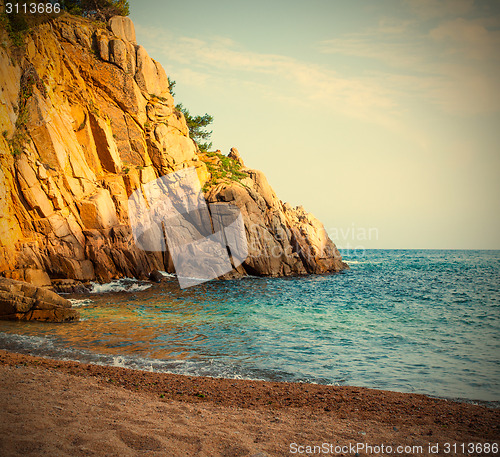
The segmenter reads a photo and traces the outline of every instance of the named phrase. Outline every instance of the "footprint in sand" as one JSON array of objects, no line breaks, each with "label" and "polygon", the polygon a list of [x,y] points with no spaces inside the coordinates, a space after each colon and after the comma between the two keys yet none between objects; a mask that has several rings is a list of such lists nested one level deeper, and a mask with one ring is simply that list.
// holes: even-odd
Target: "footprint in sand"
[{"label": "footprint in sand", "polygon": [[129,430],[123,430],[118,433],[120,438],[126,445],[134,450],[139,451],[157,451],[164,450],[165,446],[161,442],[155,438],[150,436],[137,434]]}]

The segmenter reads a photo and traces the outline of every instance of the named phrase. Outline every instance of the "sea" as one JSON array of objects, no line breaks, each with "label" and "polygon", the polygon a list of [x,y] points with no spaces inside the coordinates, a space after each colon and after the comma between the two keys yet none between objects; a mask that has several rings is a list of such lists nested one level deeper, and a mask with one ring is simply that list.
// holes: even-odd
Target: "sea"
[{"label": "sea", "polygon": [[500,405],[500,251],[448,250],[351,250],[344,257],[351,269],[337,274],[279,278],[248,277],[234,280],[215,280],[181,291],[174,275],[166,275],[165,282],[158,284],[123,278],[108,284],[94,284],[92,294],[68,296],[81,313],[80,322],[66,324],[0,321],[0,348],[27,354],[152,371],[201,376],[359,386],[395,391],[427,394],[435,397]]}]

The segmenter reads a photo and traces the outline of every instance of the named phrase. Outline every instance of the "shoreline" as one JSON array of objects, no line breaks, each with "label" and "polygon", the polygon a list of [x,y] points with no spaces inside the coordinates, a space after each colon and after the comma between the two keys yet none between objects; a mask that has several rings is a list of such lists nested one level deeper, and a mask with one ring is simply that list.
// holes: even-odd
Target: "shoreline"
[{"label": "shoreline", "polygon": [[[360,401],[377,396],[393,398],[398,404],[403,398],[418,403],[430,404],[440,403],[472,406],[500,412],[497,402],[454,398],[445,398],[419,393],[402,392],[357,386],[323,384],[286,381],[270,381],[254,379],[243,379],[179,374],[164,372],[156,372],[140,369],[58,359],[50,357],[26,354],[0,349],[0,366],[31,366],[60,371],[70,375],[85,377],[93,376],[100,381],[134,391],[138,390],[153,395],[164,395],[165,399],[193,402],[211,402],[227,406],[246,407],[271,407],[275,408],[302,407],[332,411],[334,403]],[[214,383],[218,385],[214,396],[207,393]],[[292,398],[289,394],[294,387],[300,395]],[[347,397],[355,393],[352,398]],[[360,392],[364,398],[359,397]]]},{"label": "shoreline", "polygon": [[[306,386],[317,386],[322,388],[365,390],[373,394],[380,393],[397,394],[421,397],[445,402],[478,406],[500,411],[500,401],[472,399],[456,397],[444,397],[427,393],[409,392],[372,387],[340,384],[342,385],[317,383],[305,381],[277,381],[255,378],[236,378],[220,376],[205,375],[178,373],[166,371],[152,371],[152,369],[119,365],[111,365],[104,363],[89,361],[85,362],[72,359],[61,359],[55,356],[30,354],[29,352],[19,352],[15,349],[6,349],[0,348],[0,366],[11,365],[17,361],[17,356],[26,357],[20,363],[52,369],[59,369],[73,375],[87,376],[87,373],[100,379],[107,377],[106,370],[125,370],[125,373],[143,373],[174,378],[187,379],[193,382],[200,378],[202,382],[211,380],[232,383],[236,382],[257,383],[263,383],[269,388],[279,387],[283,385],[300,386],[307,390]],[[127,388],[127,376],[116,374],[119,379],[126,380],[122,387]],[[301,408],[304,404],[284,404],[283,407],[293,406]],[[260,402],[257,406],[267,406]],[[97,367],[96,371],[90,367]]]},{"label": "shoreline", "polygon": [[[78,415],[79,405],[89,401],[80,384],[91,385],[90,392],[106,392],[102,401],[104,414],[111,423],[119,423],[122,428],[132,427],[131,419],[120,419],[121,414],[143,414],[137,404],[157,405],[153,408],[186,409],[190,411],[185,431],[191,439],[198,442],[200,431],[191,426],[199,419],[198,412],[227,421],[228,433],[239,439],[246,422],[255,424],[254,429],[245,431],[257,445],[253,454],[250,444],[245,442],[250,453],[226,453],[218,450],[188,454],[182,452],[177,455],[239,455],[291,455],[284,441],[315,444],[326,442],[347,443],[351,442],[380,443],[401,442],[405,444],[433,443],[500,442],[500,410],[483,406],[434,398],[419,394],[402,393],[358,387],[200,377],[142,371],[125,368],[61,361],[0,350],[0,371],[2,375],[3,401],[9,407],[2,407],[2,416],[13,410],[16,422],[42,421],[46,409],[53,415],[66,414],[66,408],[54,410],[59,396],[46,394],[47,385],[65,386],[62,393],[71,405],[71,411]],[[21,405],[16,403],[17,393],[26,389],[33,382],[37,384],[24,394],[30,396],[31,412],[19,412],[26,400]],[[145,424],[144,437],[148,429],[158,443],[163,442],[154,430],[154,423],[147,425],[148,420],[144,419]],[[17,437],[10,437],[7,441],[5,431],[0,432],[4,442],[16,447]],[[201,421],[207,426],[219,430],[221,424],[215,420]],[[127,401],[118,406],[113,396],[127,397]],[[13,417],[2,417],[6,427],[12,426]],[[259,440],[272,435],[274,439],[265,446]],[[210,446],[217,446],[222,439],[211,437]],[[271,433],[274,428],[280,429],[279,439]],[[115,455],[109,448],[106,453],[89,455]],[[162,453],[146,455],[169,455],[161,445]],[[300,433],[292,425],[301,422]],[[116,455],[129,455],[120,450]],[[22,455],[14,452],[2,455]]]}]

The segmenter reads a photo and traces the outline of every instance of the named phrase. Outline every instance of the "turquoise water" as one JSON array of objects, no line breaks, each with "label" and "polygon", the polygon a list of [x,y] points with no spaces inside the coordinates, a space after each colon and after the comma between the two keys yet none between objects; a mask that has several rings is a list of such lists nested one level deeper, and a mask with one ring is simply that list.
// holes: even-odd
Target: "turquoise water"
[{"label": "turquoise water", "polygon": [[74,297],[82,316],[82,321],[74,324],[0,323],[0,347],[54,357],[188,374],[287,381],[297,381],[353,385],[474,400],[500,401],[500,251],[463,251],[374,250],[346,255],[352,270],[340,274],[276,279],[256,278],[228,281],[215,281],[181,291],[174,278],[159,286],[125,280],[96,290],[115,291]]}]

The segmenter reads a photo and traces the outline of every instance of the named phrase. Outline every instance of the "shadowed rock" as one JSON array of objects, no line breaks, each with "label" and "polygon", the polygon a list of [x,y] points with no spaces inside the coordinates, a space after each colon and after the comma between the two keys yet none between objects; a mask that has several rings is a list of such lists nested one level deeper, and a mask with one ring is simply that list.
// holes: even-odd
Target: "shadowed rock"
[{"label": "shadowed rock", "polygon": [[52,291],[23,282],[5,278],[0,278],[0,319],[7,320],[23,320],[21,321],[33,320],[53,322],[63,322],[79,320],[79,313],[75,310],[71,309],[71,302],[61,297]]},{"label": "shadowed rock", "polygon": [[[107,281],[125,276],[146,279],[153,270],[173,272],[175,253],[144,250],[136,245],[130,226],[128,197],[159,177],[190,168],[195,170],[208,203],[235,205],[241,211],[248,248],[247,259],[232,259],[233,270],[223,276],[227,278],[248,274],[272,276],[334,272],[348,268],[320,222],[302,208],[293,208],[278,198],[262,172],[246,168],[239,152],[234,147],[226,157],[202,154],[190,136],[184,115],[176,109],[166,72],[142,47],[135,44],[134,26],[130,18],[111,18],[107,28],[94,21],[65,15],[29,30],[22,59],[14,53],[15,46],[0,47],[0,131],[5,132],[0,138],[0,276],[29,281],[39,285],[49,284],[50,280]],[[23,130],[28,138],[14,155],[9,143],[18,128],[19,100],[23,100]],[[240,173],[231,179],[220,171],[224,161]],[[76,290],[77,285],[59,282],[60,290]],[[209,269],[219,272],[226,269],[208,265]],[[212,215],[207,226],[215,226]],[[32,316],[41,316],[40,309]]]}]

